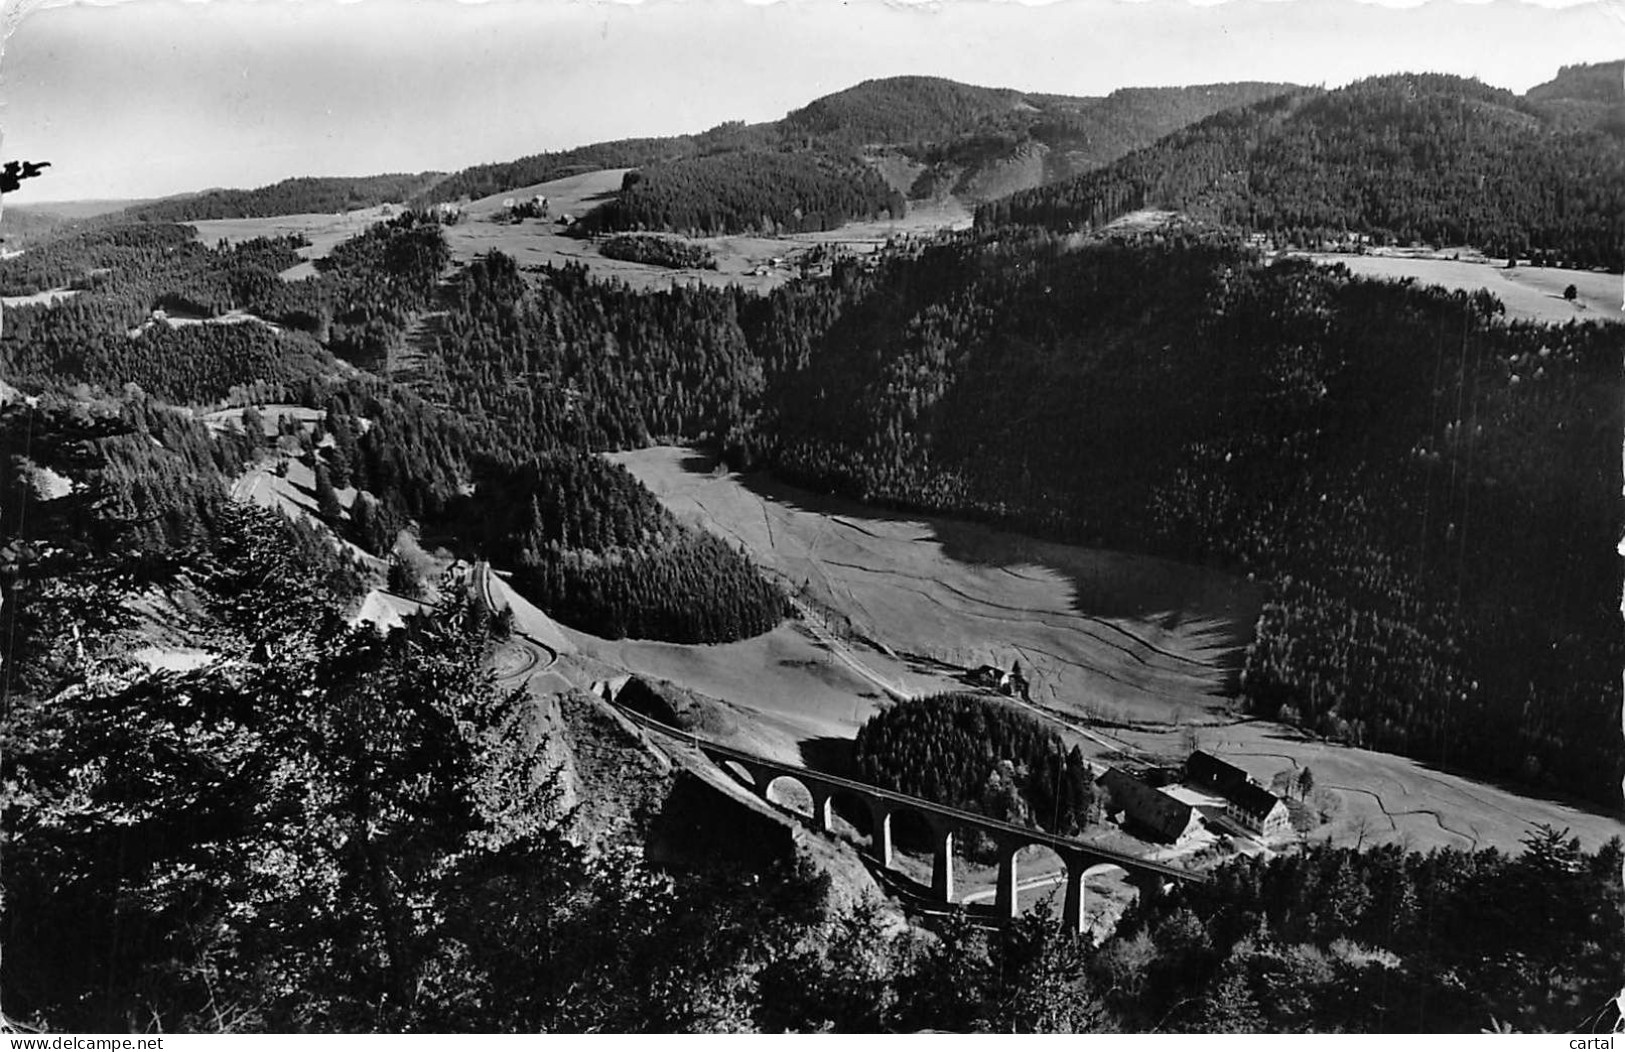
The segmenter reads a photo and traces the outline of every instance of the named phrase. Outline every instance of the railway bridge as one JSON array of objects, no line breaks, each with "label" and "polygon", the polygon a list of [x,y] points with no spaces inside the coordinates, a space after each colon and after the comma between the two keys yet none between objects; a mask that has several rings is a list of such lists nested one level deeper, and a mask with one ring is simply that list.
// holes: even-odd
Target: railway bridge
[{"label": "railway bridge", "polygon": [[871,820],[871,850],[882,867],[891,869],[893,861],[893,817],[904,812],[919,816],[930,831],[934,842],[932,892],[944,904],[954,903],[954,846],[956,837],[971,829],[987,834],[997,846],[999,868],[994,908],[1001,919],[1017,916],[1018,851],[1037,844],[1053,851],[1067,867],[1062,922],[1070,930],[1083,931],[1085,883],[1088,876],[1116,869],[1125,870],[1131,883],[1143,889],[1161,890],[1174,881],[1203,881],[1206,877],[1181,868],[1092,845],[1036,829],[1024,827],[845,778],[766,758],[681,731],[630,709],[618,707],[638,724],[693,746],[761,798],[768,801],[770,788],[782,779],[797,783],[811,796],[813,825],[820,833],[832,833],[833,803],[838,796],[867,810]]}]

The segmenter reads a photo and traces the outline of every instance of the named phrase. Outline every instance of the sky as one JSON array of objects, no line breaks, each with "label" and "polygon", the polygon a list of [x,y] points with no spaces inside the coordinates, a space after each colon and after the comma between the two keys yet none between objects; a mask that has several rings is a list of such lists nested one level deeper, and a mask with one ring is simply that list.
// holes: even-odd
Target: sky
[{"label": "sky", "polygon": [[874,77],[921,74],[1030,91],[1099,96],[1119,87],[1262,80],[1333,86],[1388,71],[1454,72],[1522,92],[1567,64],[1625,58],[1625,0],[1058,0],[1033,4],[1004,0],[650,0],[640,3],[599,0],[128,0],[98,5],[6,0],[9,30],[0,64],[0,158],[52,161],[47,173],[6,198],[8,203],[149,197],[219,186],[253,187],[297,175],[352,175],[459,168],[612,138],[697,132],[726,120],[771,121],[819,96]]}]

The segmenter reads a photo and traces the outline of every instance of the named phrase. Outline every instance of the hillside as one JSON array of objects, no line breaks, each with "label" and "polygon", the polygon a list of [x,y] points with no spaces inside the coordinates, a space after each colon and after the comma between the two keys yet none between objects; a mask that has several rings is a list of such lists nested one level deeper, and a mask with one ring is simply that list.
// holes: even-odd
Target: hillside
[{"label": "hillside", "polygon": [[1625,136],[1625,60],[1562,67],[1555,78],[1530,89],[1524,96],[1563,124],[1579,127],[1595,127],[1615,136]]},{"label": "hillside", "polygon": [[1346,242],[1353,233],[1378,244],[1470,245],[1496,256],[1533,256],[1580,267],[1625,268],[1625,137],[1556,119],[1543,104],[1461,78],[1433,75],[1377,77],[1331,92],[1306,90],[1208,118],[1087,176],[1018,194],[983,207],[977,219],[984,226],[1037,223],[1059,231],[1098,226],[1136,208],[1165,208],[1309,247]]},{"label": "hillside", "polygon": [[[1546,329],[1501,325],[1493,298],[1365,281],[1303,264],[1266,265],[1236,247],[1198,241],[1086,246],[1001,232],[997,239],[936,246],[865,275],[838,275],[837,290],[785,289],[770,309],[744,315],[745,332],[768,371],[755,452],[778,473],[809,488],[912,509],[976,516],[1056,539],[1146,550],[1253,574],[1268,594],[1239,692],[1247,707],[1340,740],[1612,800],[1618,759],[1592,754],[1610,773],[1592,778],[1565,762],[1588,742],[1612,742],[1619,711],[1614,613],[1619,585],[1612,538],[1619,533],[1617,331],[1606,325]],[[743,435],[729,462],[748,465],[752,451]]]},{"label": "hillside", "polygon": [[[869,81],[819,99],[777,121],[757,125],[729,122],[701,134],[608,142],[465,169],[418,193],[414,203],[471,200],[600,168],[638,168],[642,188],[603,208],[587,229],[735,232],[772,227],[805,230],[808,213],[828,216],[833,202],[842,214],[856,216],[898,211],[867,170],[883,171],[894,184],[898,165],[909,171],[907,197],[948,195],[977,200],[1086,171],[1203,116],[1281,93],[1291,86],[1251,83],[1121,90],[1104,99],[1077,98],[977,87],[933,77],[896,77]],[[1013,182],[1005,168],[1031,155],[1044,158]],[[868,164],[856,165],[845,159],[862,154]],[[834,178],[845,187],[824,186]],[[704,211],[714,201],[717,214]]]},{"label": "hillside", "polygon": [[415,174],[391,174],[362,177],[297,177],[254,189],[215,189],[138,204],[122,210],[113,217],[119,221],[177,222],[265,217],[309,213],[336,213],[401,202],[419,194],[442,179],[441,173],[430,172]]},{"label": "hillside", "polygon": [[628,168],[673,161],[717,149],[725,149],[731,143],[739,146],[758,145],[754,131],[740,124],[722,126],[700,135],[628,139],[591,144],[571,149],[527,156],[512,161],[475,165],[451,175],[416,194],[409,203],[416,205],[474,200],[536,184],[605,169]]},{"label": "hillside", "polygon": [[903,197],[860,160],[819,151],[788,152],[753,150],[696,157],[647,167],[628,174],[618,195],[581,219],[576,226],[587,233],[657,230],[702,236],[748,232],[793,233],[833,230],[850,221],[878,217],[901,218],[906,209]]},{"label": "hillside", "polygon": [[[788,138],[801,138],[815,142],[856,146],[875,144],[905,144],[939,142],[1028,120],[1020,114],[1038,112],[1018,90],[977,87],[937,77],[903,76],[865,81],[851,88],[824,96],[789,114],[778,123],[778,131]],[[1078,104],[1088,100],[1067,100]]]}]

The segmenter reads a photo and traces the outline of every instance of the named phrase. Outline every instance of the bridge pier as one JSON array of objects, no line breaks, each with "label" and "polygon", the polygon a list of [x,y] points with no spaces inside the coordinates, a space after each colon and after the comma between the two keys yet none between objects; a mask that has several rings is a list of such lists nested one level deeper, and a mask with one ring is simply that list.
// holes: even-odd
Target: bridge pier
[{"label": "bridge pier", "polygon": [[872,817],[872,849],[882,868],[891,869],[893,861],[892,818],[891,811],[875,804],[871,809]]},{"label": "bridge pier", "polygon": [[1019,881],[1017,856],[1021,845],[1009,844],[1000,846],[1003,851],[997,880],[996,911],[1000,919],[1013,920],[1018,916],[1018,891]]},{"label": "bridge pier", "polygon": [[954,833],[952,829],[944,829],[937,832],[937,839],[933,867],[933,893],[938,900],[945,904],[951,904],[954,900],[954,884],[953,859]]},{"label": "bridge pier", "polygon": [[812,801],[814,827],[819,833],[828,834],[832,832],[832,795],[826,790],[814,785],[808,786]]},{"label": "bridge pier", "polygon": [[1067,877],[1063,905],[1062,923],[1065,931],[1081,933],[1086,930],[1085,897],[1085,874],[1088,867],[1084,859],[1067,859]]}]

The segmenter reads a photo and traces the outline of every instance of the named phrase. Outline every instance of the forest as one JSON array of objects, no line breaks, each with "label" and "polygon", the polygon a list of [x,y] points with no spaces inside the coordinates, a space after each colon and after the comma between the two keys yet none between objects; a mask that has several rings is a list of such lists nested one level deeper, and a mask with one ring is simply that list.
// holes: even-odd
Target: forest
[{"label": "forest", "polygon": [[[18,378],[33,382],[101,382],[108,377],[86,375],[103,356],[96,344],[119,338],[148,322],[155,308],[197,319],[216,318],[234,309],[312,336],[331,353],[367,364],[401,339],[414,313],[426,308],[449,256],[438,226],[416,213],[406,213],[346,241],[322,261],[317,278],[285,283],[278,274],[300,262],[297,239],[258,239],[210,248],[196,242],[192,228],[173,224],[131,224],[75,234],[0,262],[0,287],[6,295],[25,295],[62,286],[80,291],[64,304],[9,307],[0,347]],[[211,326],[184,339],[254,341],[326,354],[293,334],[274,342],[264,326]],[[171,400],[206,403],[221,395],[170,387]],[[276,379],[243,367],[243,381]],[[87,343],[93,349],[85,362],[78,361]],[[228,327],[246,330],[234,336],[223,335]]]},{"label": "forest", "polygon": [[446,510],[445,529],[513,572],[516,587],[544,609],[567,612],[571,625],[607,638],[635,637],[685,643],[724,642],[758,635],[773,628],[789,612],[784,597],[757,572],[748,559],[711,534],[684,527],[623,468],[574,449],[563,449],[528,460],[511,471],[480,473],[474,495]]},{"label": "forest", "polygon": [[[38,521],[0,551],[7,600],[0,617],[18,659],[0,720],[6,739],[5,957],[0,963],[9,1019],[46,1030],[163,1032],[542,1031],[695,1032],[1467,1031],[1605,1030],[1621,966],[1618,840],[1589,855],[1555,831],[1532,833],[1524,853],[1329,849],[1226,863],[1210,880],[1137,903],[1103,943],[1063,931],[1042,908],[1003,930],[983,931],[961,916],[897,924],[874,902],[841,903],[818,871],[781,862],[754,871],[719,857],[656,865],[631,845],[592,855],[579,846],[541,746],[548,732],[526,698],[497,688],[488,669],[489,629],[456,600],[387,637],[346,628],[337,613],[359,585],[319,534],[272,512],[220,502],[212,529],[165,552],[129,544],[142,527],[110,513],[102,479],[89,475],[76,507],[110,543],[76,544],[66,523]],[[131,597],[172,593],[189,630],[232,659],[186,673],[133,667],[121,643],[137,615]],[[66,470],[96,461],[89,445],[136,423],[46,399],[27,412],[42,460]],[[0,491],[8,501],[31,480],[15,454],[0,465]],[[0,410],[0,427],[25,428],[14,402]]]},{"label": "forest", "polygon": [[1244,83],[1120,90],[1103,99],[1042,95],[970,86],[939,78],[902,76],[866,82],[816,100],[775,122],[751,125],[733,120],[694,135],[611,141],[472,167],[438,180],[409,199],[414,206],[481,198],[595,170],[633,168],[646,182],[581,225],[582,231],[666,230],[698,235],[745,232],[802,232],[834,228],[844,218],[902,214],[903,209],[869,163],[856,159],[879,146],[936,167],[938,180],[951,183],[971,169],[1004,162],[1017,151],[1036,145],[1046,147],[1045,180],[1066,178],[1107,163],[1192,121],[1289,90],[1291,85]]},{"label": "forest", "polygon": [[567,150],[537,154],[506,162],[477,165],[453,174],[420,192],[407,203],[416,206],[481,198],[571,176],[604,169],[633,168],[672,161],[734,146],[759,146],[754,129],[737,123],[720,125],[700,135],[617,140],[597,143]]},{"label": "forest", "polygon": [[[934,77],[895,77],[869,81],[821,98],[787,115],[778,127],[787,140],[851,148],[889,147],[936,170],[933,183],[953,180],[988,163],[997,163],[1033,146],[1044,148],[1044,180],[1064,179],[1105,165],[1182,127],[1223,110],[1243,106],[1295,89],[1292,85],[1246,82],[1168,88],[1123,88],[1103,98],[1058,96],[976,87]],[[931,189],[919,186],[910,196],[929,196]]]},{"label": "forest", "polygon": [[1528,256],[1535,251],[1568,267],[1625,269],[1625,138],[1617,126],[1565,123],[1540,103],[1471,81],[1439,74],[1377,77],[1331,92],[1304,90],[1212,116],[1093,173],[1013,195],[980,208],[977,221],[988,228],[1010,224],[1039,224],[1058,230],[1095,228],[1126,212],[1143,208],[1169,209],[1302,246],[1344,242],[1350,233],[1364,234],[1380,245],[1474,246],[1493,256]]},{"label": "forest", "polygon": [[1033,716],[997,699],[971,694],[950,694],[903,701],[870,718],[857,732],[853,759],[861,781],[1016,824],[1032,826],[1063,835],[1077,835],[1098,819],[1093,778],[1077,746],[1068,751],[1055,731]]},{"label": "forest", "polygon": [[658,230],[698,237],[750,232],[767,234],[830,231],[848,222],[879,217],[902,218],[907,202],[860,158],[813,150],[775,151],[755,150],[706,155],[646,166],[627,173],[619,194],[576,221],[575,228],[589,234],[623,231]]},{"label": "forest", "polygon": [[254,189],[216,189],[138,204],[107,218],[109,222],[187,223],[191,221],[246,218],[315,213],[333,213],[371,208],[386,203],[401,203],[426,192],[444,178],[441,173],[428,172],[415,174],[390,174],[362,177],[297,177]]},{"label": "forest", "polygon": [[[116,228],[70,240],[30,265],[50,267],[49,281],[99,271],[97,287],[61,306],[17,310],[0,338],[0,365],[8,382],[44,392],[100,391],[109,413],[136,414],[135,432],[161,437],[152,420],[190,435],[181,451],[211,444],[201,425],[167,406],[206,408],[282,400],[325,410],[316,430],[276,436],[280,456],[291,450],[315,471],[317,505],[331,529],[371,553],[387,558],[401,529],[413,524],[426,539],[462,554],[510,563],[527,595],[567,623],[614,638],[630,635],[684,642],[720,642],[760,634],[783,619],[784,600],[740,553],[710,536],[679,524],[627,474],[588,454],[655,433],[700,433],[696,418],[722,415],[712,402],[687,410],[683,399],[651,393],[665,410],[647,419],[605,404],[607,430],[571,424],[568,403],[583,394],[611,399],[620,377],[588,378],[583,390],[543,388],[566,399],[556,428],[543,401],[480,406],[484,384],[470,383],[433,404],[404,388],[340,366],[334,355],[375,365],[433,299],[448,256],[439,227],[425,216],[408,212],[343,243],[319,263],[317,278],[283,283],[275,273],[297,258],[283,242],[253,242],[215,250],[178,239],[183,227]],[[137,440],[102,453],[122,482],[123,503],[153,521],[145,536],[158,546],[208,533],[214,514],[199,492],[219,492],[256,457],[270,452],[255,425],[228,462],[175,470]],[[450,331],[479,331],[487,314],[509,313],[522,282],[510,261],[472,267],[465,308],[454,311]],[[131,335],[117,331],[160,304],[209,315],[240,305],[298,330],[279,332],[256,322],[175,326],[158,321]],[[562,333],[572,340],[605,323],[605,313],[576,316],[568,303],[587,281],[581,273],[561,277]],[[335,490],[354,485],[360,492],[349,512],[339,507]],[[685,378],[703,385],[704,373],[670,380],[675,391]],[[590,360],[593,344],[567,349]],[[544,351],[563,355],[567,348],[554,341]],[[634,309],[622,321],[644,325]],[[531,427],[513,423],[522,410]]]},{"label": "forest", "polygon": [[767,369],[761,415],[732,460],[762,460],[783,476],[870,502],[978,517],[1060,540],[1145,550],[1255,575],[1269,597],[1239,683],[1243,707],[1331,737],[1491,775],[1612,800],[1619,762],[1605,747],[1620,712],[1616,634],[1607,631],[1620,586],[1610,538],[1620,533],[1616,332],[1606,325],[1549,328],[1501,322],[1494,299],[1355,279],[1335,269],[1261,261],[1204,233],[1074,249],[1042,236],[1021,242],[1007,233],[900,254],[871,272],[848,267],[824,287],[789,287],[740,315],[747,338]]},{"label": "forest", "polygon": [[716,269],[717,265],[715,257],[711,250],[703,245],[692,244],[676,238],[637,234],[616,234],[602,240],[598,247],[600,254],[608,258],[656,265],[674,269]]}]

